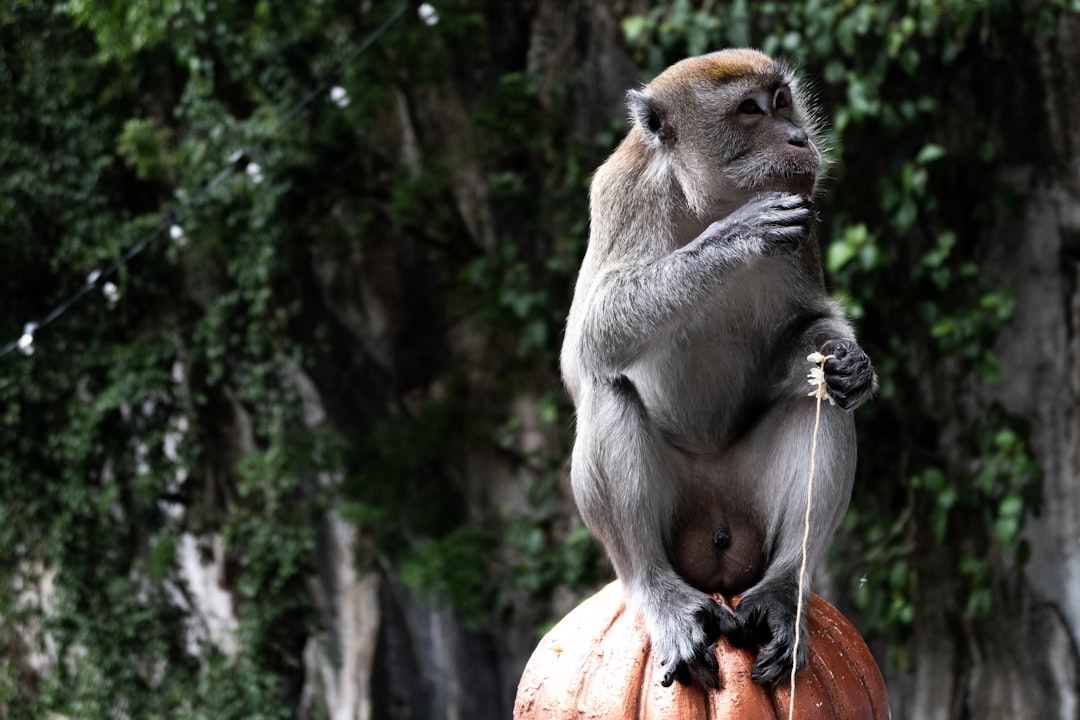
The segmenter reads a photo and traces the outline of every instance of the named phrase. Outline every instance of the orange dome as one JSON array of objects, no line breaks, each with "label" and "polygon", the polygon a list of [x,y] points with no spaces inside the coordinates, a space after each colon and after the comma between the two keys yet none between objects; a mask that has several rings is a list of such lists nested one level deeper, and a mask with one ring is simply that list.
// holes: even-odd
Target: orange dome
[{"label": "orange dome", "polygon": [[[755,653],[735,647],[722,638],[715,644],[723,688],[709,691],[698,684],[662,687],[659,663],[652,657],[648,636],[636,613],[627,612],[618,580],[587,599],[560,621],[542,640],[532,656],[519,683],[513,720],[566,720],[584,718],[600,720],[690,718],[736,720],[787,719],[789,699],[788,682],[772,688],[756,684],[749,679]],[[809,646],[808,663],[796,676],[795,717],[799,720],[888,720],[891,716],[885,686],[877,665],[861,636],[839,611],[815,594],[808,605]]]}]

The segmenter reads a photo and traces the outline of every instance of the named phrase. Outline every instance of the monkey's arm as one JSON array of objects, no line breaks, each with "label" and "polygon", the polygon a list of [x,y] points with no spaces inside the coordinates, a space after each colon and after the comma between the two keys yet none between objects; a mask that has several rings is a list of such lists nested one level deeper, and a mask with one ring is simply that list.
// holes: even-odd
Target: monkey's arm
[{"label": "monkey's arm", "polygon": [[686,245],[669,254],[649,262],[602,264],[589,285],[582,304],[587,311],[581,320],[579,357],[599,373],[626,366],[651,344],[668,342],[695,314],[703,311],[709,297],[722,290],[724,276],[758,257],[792,252],[806,235],[814,216],[813,203],[808,197],[783,193],[767,193],[758,196],[728,216],[711,224],[703,233]]}]

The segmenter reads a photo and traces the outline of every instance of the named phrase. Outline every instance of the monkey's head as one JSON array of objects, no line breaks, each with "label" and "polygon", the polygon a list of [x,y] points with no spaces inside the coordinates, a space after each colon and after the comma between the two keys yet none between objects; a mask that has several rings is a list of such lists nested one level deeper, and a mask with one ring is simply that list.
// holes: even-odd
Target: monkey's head
[{"label": "monkey's head", "polygon": [[628,92],[628,102],[633,126],[631,133],[639,133],[652,165],[651,175],[671,178],[680,186],[689,210],[700,216],[715,212],[717,205],[739,206],[756,193],[775,190],[812,196],[824,164],[817,120],[792,68],[753,49],[730,49],[680,61],[667,69],[642,89]]}]

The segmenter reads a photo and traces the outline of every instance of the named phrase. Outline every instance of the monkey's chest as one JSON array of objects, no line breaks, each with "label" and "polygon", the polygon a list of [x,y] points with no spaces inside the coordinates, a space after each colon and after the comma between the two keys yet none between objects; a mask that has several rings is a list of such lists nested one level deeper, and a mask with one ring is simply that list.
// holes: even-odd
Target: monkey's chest
[{"label": "monkey's chest", "polygon": [[753,425],[767,403],[768,392],[778,384],[779,378],[771,377],[769,369],[760,359],[764,354],[760,343],[750,336],[743,339],[726,337],[721,341],[699,341],[671,348],[629,376],[644,401],[649,416],[672,446],[693,454],[710,454],[722,452],[729,444]]}]

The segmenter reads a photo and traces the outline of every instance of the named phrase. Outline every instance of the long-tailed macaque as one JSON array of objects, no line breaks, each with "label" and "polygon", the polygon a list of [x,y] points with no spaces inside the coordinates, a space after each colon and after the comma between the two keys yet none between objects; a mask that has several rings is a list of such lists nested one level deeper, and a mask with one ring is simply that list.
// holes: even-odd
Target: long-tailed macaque
[{"label": "long-tailed macaque", "polygon": [[[848,505],[857,456],[852,410],[873,395],[877,378],[842,311],[826,294],[817,244],[811,233],[815,217],[813,197],[822,166],[818,124],[790,66],[742,48],[683,60],[628,96],[632,128],[594,177],[591,187],[591,233],[569,316],[561,359],[563,377],[576,406],[577,420],[571,475],[575,499],[588,526],[602,542],[624,586],[629,602],[642,616],[664,670],[663,685],[696,677],[708,688],[721,685],[712,645],[720,633],[759,649],[752,676],[756,682],[775,683],[790,672],[815,405],[809,394],[807,355],[815,351],[834,356],[824,366],[825,385],[836,404],[821,410],[807,570],[816,567]],[[708,593],[742,594],[734,613]],[[798,663],[805,664],[805,642]]]}]

